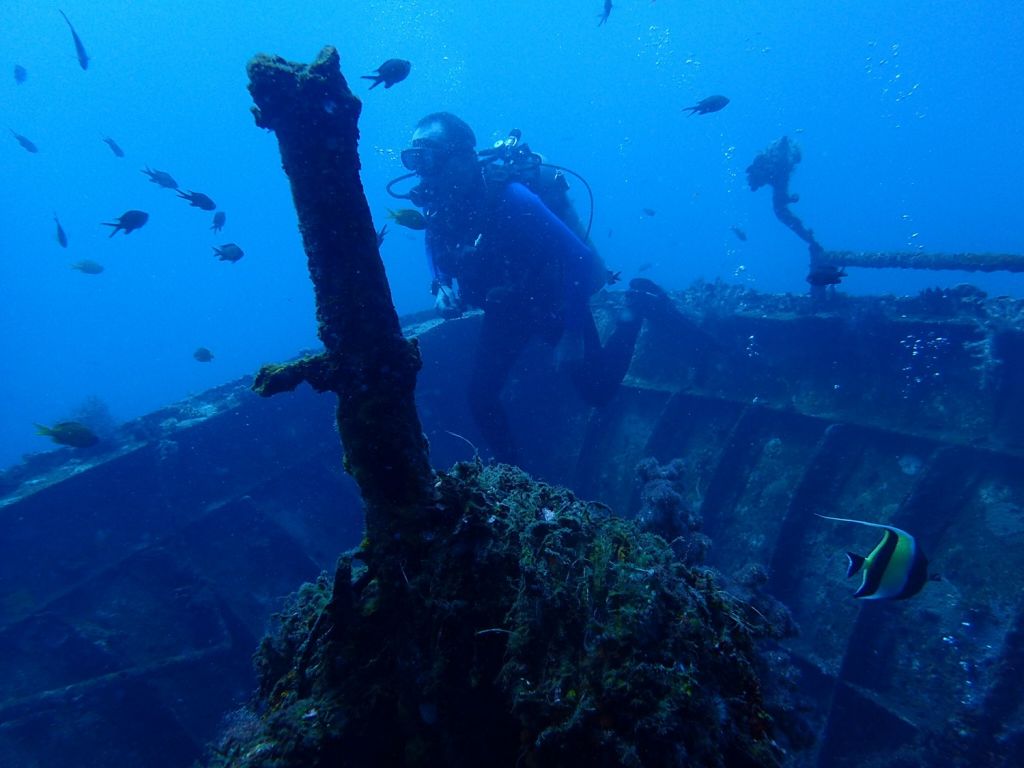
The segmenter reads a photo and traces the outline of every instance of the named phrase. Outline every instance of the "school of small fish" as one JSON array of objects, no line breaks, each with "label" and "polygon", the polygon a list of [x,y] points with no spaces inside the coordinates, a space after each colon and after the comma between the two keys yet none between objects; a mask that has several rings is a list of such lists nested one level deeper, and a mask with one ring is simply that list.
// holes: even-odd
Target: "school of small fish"
[{"label": "school of small fish", "polygon": [[[194,190],[182,191],[176,180],[166,171],[152,169],[147,165],[142,171],[152,182],[163,188],[172,189],[192,206],[204,211],[215,211],[210,229],[215,232],[221,232],[226,222],[226,216],[209,195]],[[113,227],[109,237],[121,232],[127,235],[147,224],[151,215],[145,211],[130,209],[110,222],[99,222],[103,226]],[[408,75],[409,63],[390,59],[379,68],[379,82],[385,82],[386,88]],[[71,34],[76,58],[82,70],[88,70],[90,59],[83,42],[71,21],[63,11],[59,10]],[[10,133],[18,144],[28,153],[39,154],[40,148],[32,139],[9,128]],[[82,260],[71,267],[86,274],[98,274],[105,270],[102,265],[91,260]],[[116,158],[125,158],[126,152],[113,137],[101,135],[102,141]],[[56,213],[53,217],[56,230],[56,240],[62,248],[69,248],[68,236]],[[28,80],[28,70],[19,64],[14,66],[14,79],[19,86]],[[238,251],[227,250],[229,256],[220,258],[236,262],[241,256],[241,249],[231,244]]]},{"label": "school of small fish", "polygon": [[[209,229],[215,233],[220,233],[226,224],[227,216],[207,193],[191,190],[183,190],[170,173],[146,165],[141,172],[153,183],[162,188],[173,190],[192,207],[202,211],[214,212]],[[89,426],[76,421],[64,421],[49,427],[37,424],[37,434],[47,437],[57,444],[79,449],[90,448],[101,441]],[[111,227],[110,239],[119,233],[128,235],[146,226],[151,217],[148,211],[130,209],[108,221],[99,222],[99,226]],[[76,58],[81,70],[88,71],[91,60],[84,43],[70,19],[63,11],[58,10],[70,32]],[[378,71],[374,85],[384,81],[386,89],[408,75],[408,61],[404,67],[389,60]],[[103,264],[91,258],[82,258],[70,264],[71,269],[83,275],[96,276],[107,271]],[[217,259],[234,263],[240,260],[245,253],[236,243],[227,243],[213,249]],[[71,244],[68,233],[55,211],[53,215],[54,236],[60,248],[69,249]],[[41,148],[34,140],[8,127],[9,132],[20,147],[30,154],[38,154]],[[101,133],[99,137],[116,159],[126,158],[126,152],[115,138]],[[200,346],[192,353],[195,360],[202,363],[212,362],[215,356],[208,348]],[[28,81],[28,69],[18,63],[13,70],[16,85],[21,86]]]},{"label": "school of small fish", "polygon": [[[208,230],[219,234],[224,228],[228,218],[209,194],[191,189],[183,189],[169,172],[146,165],[140,172],[160,188],[172,190],[192,207],[202,211],[214,212]],[[65,421],[50,427],[37,424],[37,433],[58,444],[80,449],[90,448],[100,442],[100,438],[86,425],[75,421]],[[362,77],[372,81],[370,90],[383,83],[385,90],[408,78],[412,64],[406,60],[394,58],[385,60],[372,74]],[[148,211],[130,209],[108,221],[101,221],[99,225],[111,228],[109,239],[122,232],[126,236],[147,225],[151,217]],[[91,60],[83,41],[70,19],[63,11],[58,10],[70,32],[77,62],[83,71],[87,71]],[[425,221],[419,211],[405,209],[389,213],[396,223],[411,229],[425,229]],[[246,254],[238,244],[230,242],[213,247],[214,256],[220,261],[236,263]],[[82,274],[96,276],[105,272],[105,266],[96,260],[85,258],[71,263],[70,268]],[[34,140],[8,127],[9,132],[21,148],[31,154],[39,154],[40,148]],[[61,248],[69,249],[69,236],[55,211],[53,217],[56,241]],[[115,138],[101,133],[100,138],[116,159],[126,158],[126,152]],[[208,364],[214,360],[214,352],[201,345],[193,353],[194,361]],[[20,86],[28,81],[28,70],[20,64],[15,64],[13,73],[16,84]],[[386,224],[377,231],[377,246],[382,245],[387,229]]]}]

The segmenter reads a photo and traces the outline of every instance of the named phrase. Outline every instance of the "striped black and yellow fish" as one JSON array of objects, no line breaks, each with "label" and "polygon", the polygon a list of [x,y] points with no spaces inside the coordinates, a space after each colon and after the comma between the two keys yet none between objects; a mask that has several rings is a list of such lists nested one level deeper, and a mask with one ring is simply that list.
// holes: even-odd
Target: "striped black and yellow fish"
[{"label": "striped black and yellow fish", "polygon": [[818,515],[824,519],[858,524],[884,530],[882,539],[866,557],[847,551],[849,563],[847,578],[862,572],[862,583],[852,597],[871,600],[906,599],[918,593],[929,579],[927,571],[928,561],[914,537],[905,531],[892,526],[851,519]]}]

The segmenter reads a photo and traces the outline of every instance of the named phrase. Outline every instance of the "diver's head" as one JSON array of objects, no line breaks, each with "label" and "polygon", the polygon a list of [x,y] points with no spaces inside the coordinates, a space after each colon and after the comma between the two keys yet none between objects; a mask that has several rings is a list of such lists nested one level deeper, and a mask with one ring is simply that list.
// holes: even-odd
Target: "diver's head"
[{"label": "diver's head", "polygon": [[413,134],[410,148],[402,151],[400,159],[406,168],[420,176],[424,184],[434,189],[455,192],[462,190],[469,191],[481,176],[479,162],[475,151],[476,139],[471,127],[455,115],[445,112],[438,112],[426,116],[418,122]]}]

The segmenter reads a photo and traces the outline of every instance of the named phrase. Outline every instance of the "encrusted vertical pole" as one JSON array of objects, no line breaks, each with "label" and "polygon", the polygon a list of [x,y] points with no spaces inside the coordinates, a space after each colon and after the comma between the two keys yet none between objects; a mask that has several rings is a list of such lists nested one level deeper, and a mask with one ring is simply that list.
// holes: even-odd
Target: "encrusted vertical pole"
[{"label": "encrusted vertical pole", "polygon": [[426,444],[415,407],[414,387],[421,363],[416,343],[403,338],[378,249],[374,227],[359,175],[358,122],[361,107],[341,72],[337,50],[327,46],[309,66],[266,55],[255,56],[247,66],[257,126],[271,130],[277,136],[284,170],[289,179],[315,295],[319,335],[325,347],[324,354],[283,366],[267,366],[259,372],[253,388],[263,396],[289,390],[306,380],[318,391],[333,391],[338,397],[337,420],[345,456],[345,467],[357,481],[366,505],[367,537],[371,547],[399,538],[409,522],[420,522],[432,476]]}]

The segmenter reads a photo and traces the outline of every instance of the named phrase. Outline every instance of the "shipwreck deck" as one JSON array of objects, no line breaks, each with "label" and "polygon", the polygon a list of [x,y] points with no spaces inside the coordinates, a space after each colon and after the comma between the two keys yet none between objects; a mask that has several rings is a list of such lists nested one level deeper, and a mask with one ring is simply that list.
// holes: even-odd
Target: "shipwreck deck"
[{"label": "shipwreck deck", "polygon": [[[583,406],[540,349],[531,350],[507,396],[528,472],[630,515],[640,507],[639,462],[680,462],[676,485],[712,541],[707,562],[729,576],[755,563],[768,567],[767,590],[791,609],[800,633],[782,643],[794,654],[797,691],[818,714],[819,739],[795,764],[843,766],[940,743],[948,754],[1020,755],[1024,711],[1009,672],[1024,663],[1024,331],[1021,302],[988,298],[968,287],[907,298],[768,296],[718,284],[700,284],[676,296],[680,319],[645,330],[631,373],[614,402],[597,412]],[[245,702],[254,683],[248,660],[284,595],[333,566],[338,553],[359,543],[363,528],[357,488],[342,471],[332,401],[305,389],[264,401],[241,380],[130,423],[94,451],[42,454],[0,475],[0,763],[76,765],[82,764],[174,766],[188,764],[216,734],[221,715]],[[471,458],[477,438],[460,392],[479,319],[471,316],[452,323],[410,317],[405,332],[418,337],[424,363],[417,389],[420,413],[436,467]],[[864,604],[850,600],[843,553],[874,546],[872,534],[816,519],[816,513],[888,522],[915,533],[942,579],[906,603]],[[607,294],[595,308],[603,320],[616,310],[621,294]]]}]

